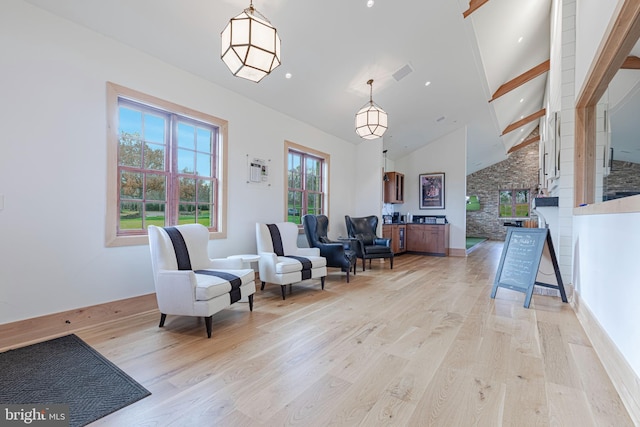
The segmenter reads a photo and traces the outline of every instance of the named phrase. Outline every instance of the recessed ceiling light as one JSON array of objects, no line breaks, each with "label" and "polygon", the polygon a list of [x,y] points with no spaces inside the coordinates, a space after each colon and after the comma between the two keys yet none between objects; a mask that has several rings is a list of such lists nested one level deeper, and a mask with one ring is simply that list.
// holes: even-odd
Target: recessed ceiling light
[{"label": "recessed ceiling light", "polygon": [[521,103],[524,102],[524,98],[521,98],[519,102]]},{"label": "recessed ceiling light", "polygon": [[520,43],[522,42],[523,38],[521,35],[520,37],[519,37],[517,42]]},{"label": "recessed ceiling light", "polygon": [[289,72],[288,71],[285,75],[286,80],[287,79],[291,79],[292,78],[292,74]]},{"label": "recessed ceiling light", "polygon": [[429,86],[431,83],[432,82],[429,81],[425,82],[425,86]]},{"label": "recessed ceiling light", "polygon": [[375,3],[374,0],[368,0],[367,3],[367,7],[369,7],[369,8],[373,7],[374,3]]}]

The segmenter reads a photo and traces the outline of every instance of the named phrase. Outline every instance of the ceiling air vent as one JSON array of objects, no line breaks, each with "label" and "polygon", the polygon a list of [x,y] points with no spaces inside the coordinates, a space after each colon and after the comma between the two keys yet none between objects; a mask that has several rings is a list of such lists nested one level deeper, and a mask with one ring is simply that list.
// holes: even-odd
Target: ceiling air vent
[{"label": "ceiling air vent", "polygon": [[412,67],[408,64],[407,64],[398,70],[393,74],[393,78],[397,81],[399,81],[405,77],[413,71]]}]

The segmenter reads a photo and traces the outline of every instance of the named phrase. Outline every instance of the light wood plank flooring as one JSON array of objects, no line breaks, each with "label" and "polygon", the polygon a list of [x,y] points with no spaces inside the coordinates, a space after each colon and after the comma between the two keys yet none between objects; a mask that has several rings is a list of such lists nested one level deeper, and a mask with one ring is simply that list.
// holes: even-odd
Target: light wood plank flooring
[{"label": "light wood plank flooring", "polygon": [[165,328],[158,328],[159,313],[155,310],[79,331],[78,335],[151,391],[152,395],[92,424],[112,426],[288,426],[633,426],[632,422],[569,304],[563,304],[559,297],[534,295],[530,309],[523,308],[524,294],[500,288],[494,301],[489,295],[502,247],[499,242],[484,242],[466,258],[443,258],[407,255],[397,256],[391,271],[388,263],[376,262],[364,273],[360,268],[349,284],[337,269],[331,269],[323,292],[317,280],[296,285],[282,302],[279,286],[271,285],[256,294],[253,314],[243,302],[213,316],[213,337],[207,340],[203,320],[169,316]]}]

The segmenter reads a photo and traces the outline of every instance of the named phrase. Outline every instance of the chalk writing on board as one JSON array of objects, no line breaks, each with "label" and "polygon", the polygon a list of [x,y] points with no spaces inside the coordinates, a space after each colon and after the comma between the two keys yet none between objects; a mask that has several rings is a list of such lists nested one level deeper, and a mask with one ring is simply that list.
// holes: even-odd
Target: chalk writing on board
[{"label": "chalk writing on board", "polygon": [[503,266],[499,280],[503,284],[525,289],[529,287],[537,272],[537,261],[536,256],[539,239],[535,236],[528,233],[512,232],[508,244],[509,249],[506,253]]}]

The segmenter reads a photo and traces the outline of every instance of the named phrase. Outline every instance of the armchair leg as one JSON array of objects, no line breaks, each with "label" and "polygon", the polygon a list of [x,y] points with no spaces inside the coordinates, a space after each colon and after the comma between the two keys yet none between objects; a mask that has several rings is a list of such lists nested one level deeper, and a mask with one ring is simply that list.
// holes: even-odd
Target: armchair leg
[{"label": "armchair leg", "polygon": [[163,327],[165,323],[167,315],[163,313],[161,313],[161,317],[159,325],[159,327]]},{"label": "armchair leg", "polygon": [[208,316],[210,317],[205,317],[205,322],[207,334],[208,338],[211,338],[212,324],[212,316]]},{"label": "armchair leg", "polygon": [[285,291],[286,285],[281,285],[281,287],[282,299],[285,300]]},{"label": "armchair leg", "polygon": [[349,268],[346,272],[346,278],[348,284],[349,282],[349,278],[350,270],[350,266]]},{"label": "armchair leg", "polygon": [[364,258],[362,258],[362,271],[365,271],[365,268],[366,262]]},{"label": "armchair leg", "polygon": [[393,262],[394,258],[392,255],[390,258],[390,269],[393,269]]},{"label": "armchair leg", "polygon": [[321,289],[324,290],[325,282],[325,277],[323,277],[325,276],[321,277]]},{"label": "armchair leg", "polygon": [[264,280],[263,282],[262,280],[261,287],[261,291],[264,290],[265,284]]},{"label": "armchair leg", "polygon": [[248,296],[249,304],[250,311],[253,311],[253,307],[254,295],[252,294]]}]

